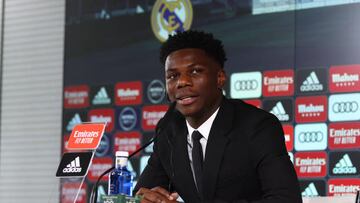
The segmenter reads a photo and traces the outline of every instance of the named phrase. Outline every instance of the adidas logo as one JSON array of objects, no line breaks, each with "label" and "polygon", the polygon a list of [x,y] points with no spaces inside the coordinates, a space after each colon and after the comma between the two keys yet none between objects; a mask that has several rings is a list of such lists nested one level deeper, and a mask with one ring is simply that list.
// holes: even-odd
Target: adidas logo
[{"label": "adidas logo", "polygon": [[82,123],[80,115],[79,115],[77,112],[74,116],[69,122],[66,128],[67,131],[72,131],[72,130],[74,127],[75,126],[78,124]]},{"label": "adidas logo", "polygon": [[63,169],[63,173],[80,173],[82,169],[80,166],[80,158],[79,156],[75,158],[71,163],[66,166],[67,167]]},{"label": "adidas logo", "polygon": [[306,189],[302,192],[302,196],[305,197],[312,197],[319,196],[319,195],[314,183],[310,183],[307,188],[304,188]]},{"label": "adidas logo", "polygon": [[333,169],[333,173],[336,174],[355,174],[357,173],[357,169],[353,165],[348,154],[345,154],[338,162]]},{"label": "adidas logo", "polygon": [[318,78],[315,72],[313,70],[310,74],[302,84],[300,87],[300,90],[304,92],[311,91],[321,91],[323,90],[323,86],[318,79]]},{"label": "adidas logo", "polygon": [[95,96],[92,102],[94,105],[109,104],[111,103],[111,100],[108,95],[106,91],[105,87],[101,87],[100,89]]},{"label": "adidas logo", "polygon": [[277,102],[275,106],[274,106],[270,112],[271,113],[275,115],[280,121],[287,121],[289,120],[289,116],[285,111],[285,110],[281,102],[279,102],[281,101]]}]

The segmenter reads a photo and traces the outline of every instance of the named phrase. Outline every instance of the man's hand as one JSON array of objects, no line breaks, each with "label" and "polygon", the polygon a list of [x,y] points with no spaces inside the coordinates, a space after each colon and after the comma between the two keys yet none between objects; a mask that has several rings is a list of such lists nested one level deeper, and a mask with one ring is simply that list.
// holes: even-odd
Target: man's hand
[{"label": "man's hand", "polygon": [[141,203],[175,203],[177,198],[180,196],[175,192],[176,193],[171,193],[164,189],[165,188],[158,187],[157,187],[150,189],[144,188],[140,188],[136,195],[142,196]]}]

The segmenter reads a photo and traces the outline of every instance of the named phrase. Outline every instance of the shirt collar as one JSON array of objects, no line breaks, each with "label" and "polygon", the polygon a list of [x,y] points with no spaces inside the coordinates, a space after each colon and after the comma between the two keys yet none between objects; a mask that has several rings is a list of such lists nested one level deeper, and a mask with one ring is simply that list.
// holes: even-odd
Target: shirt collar
[{"label": "shirt collar", "polygon": [[[218,107],[216,111],[202,124],[196,129],[192,128],[187,120],[186,119],[186,123],[188,131],[189,134],[187,135],[192,135],[193,131],[195,130],[199,131],[206,140],[208,140],[209,135],[211,128],[212,125],[218,112],[220,107]],[[190,143],[192,143],[191,138],[189,139]],[[187,136],[190,137],[192,136]]]}]

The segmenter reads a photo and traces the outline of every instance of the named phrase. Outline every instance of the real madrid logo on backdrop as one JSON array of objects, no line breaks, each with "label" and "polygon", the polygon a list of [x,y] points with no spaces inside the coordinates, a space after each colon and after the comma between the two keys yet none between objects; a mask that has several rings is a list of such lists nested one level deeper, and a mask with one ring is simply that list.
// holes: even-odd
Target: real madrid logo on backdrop
[{"label": "real madrid logo on backdrop", "polygon": [[177,32],[181,32],[190,29],[193,14],[192,7],[190,0],[157,0],[154,5],[152,11],[151,17],[151,21],[152,29],[156,37],[162,42],[167,40],[169,34],[173,34]]}]

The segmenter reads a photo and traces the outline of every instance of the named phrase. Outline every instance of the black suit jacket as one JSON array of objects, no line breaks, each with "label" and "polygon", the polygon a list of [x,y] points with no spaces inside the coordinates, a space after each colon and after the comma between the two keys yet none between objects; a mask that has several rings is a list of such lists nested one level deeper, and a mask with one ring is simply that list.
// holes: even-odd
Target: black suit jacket
[{"label": "black suit jacket", "polygon": [[193,178],[187,150],[187,129],[184,117],[177,111],[171,114],[169,119],[164,128],[158,136],[154,144],[154,150],[145,169],[139,179],[135,192],[141,187],[151,188],[159,186],[169,189],[169,186],[181,196],[185,202],[232,202],[293,203],[302,202],[297,177],[285,147],[282,127],[276,117],[269,113],[238,100],[231,100],[224,98],[222,102],[218,113],[211,128],[207,144],[203,169],[203,180],[204,199],[200,201]]}]

